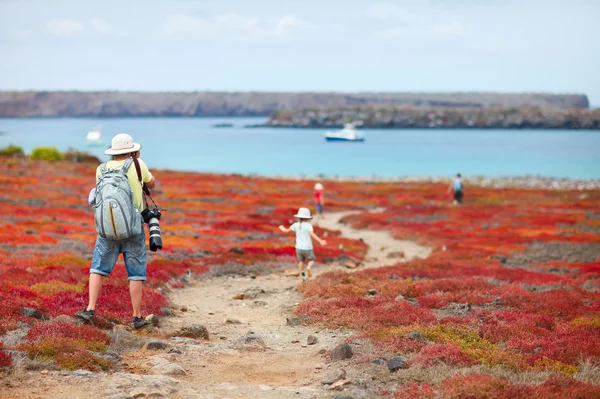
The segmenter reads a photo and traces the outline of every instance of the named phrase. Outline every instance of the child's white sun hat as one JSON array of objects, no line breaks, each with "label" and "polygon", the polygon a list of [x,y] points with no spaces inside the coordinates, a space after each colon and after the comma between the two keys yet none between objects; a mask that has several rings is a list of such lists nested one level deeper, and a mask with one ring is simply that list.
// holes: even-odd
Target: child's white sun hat
[{"label": "child's white sun hat", "polygon": [[320,183],[316,183],[314,187],[315,190],[323,190],[323,185]]},{"label": "child's white sun hat", "polygon": [[300,207],[296,215],[294,215],[294,217],[302,219],[312,219],[312,217],[309,209],[304,207]]}]

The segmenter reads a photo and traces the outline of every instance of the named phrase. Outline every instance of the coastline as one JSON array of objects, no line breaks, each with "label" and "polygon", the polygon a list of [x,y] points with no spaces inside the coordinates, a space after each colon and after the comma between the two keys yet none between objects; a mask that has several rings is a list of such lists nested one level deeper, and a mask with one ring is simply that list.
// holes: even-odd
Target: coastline
[{"label": "coastline", "polygon": [[[468,176],[463,176],[463,180],[466,185],[490,188],[502,188],[539,189],[562,191],[560,190],[576,190],[580,191],[600,189],[600,179],[589,179],[559,178],[539,176],[506,176],[500,177],[478,176]],[[274,176],[246,175],[249,177],[256,177],[279,180],[334,182],[379,183],[440,183],[447,184],[452,180],[452,176],[401,176],[397,177],[363,176],[345,176],[303,175],[289,176],[291,175]]]}]

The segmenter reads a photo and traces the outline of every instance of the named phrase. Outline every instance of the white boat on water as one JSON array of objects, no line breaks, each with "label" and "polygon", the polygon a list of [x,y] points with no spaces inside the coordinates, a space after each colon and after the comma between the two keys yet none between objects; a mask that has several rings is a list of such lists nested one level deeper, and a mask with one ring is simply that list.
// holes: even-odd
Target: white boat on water
[{"label": "white boat on water", "polygon": [[326,141],[350,141],[361,142],[365,140],[365,136],[361,133],[356,130],[356,123],[348,123],[344,125],[344,128],[338,131],[329,131],[325,133],[325,137]]},{"label": "white boat on water", "polygon": [[90,129],[86,137],[87,146],[88,145],[92,146],[97,145],[102,145],[104,142],[102,138],[102,129],[100,127],[96,128]]}]

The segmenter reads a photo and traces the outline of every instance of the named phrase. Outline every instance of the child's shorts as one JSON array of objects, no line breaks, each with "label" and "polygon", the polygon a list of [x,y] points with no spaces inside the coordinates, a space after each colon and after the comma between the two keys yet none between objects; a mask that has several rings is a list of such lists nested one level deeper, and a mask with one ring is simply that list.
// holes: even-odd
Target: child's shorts
[{"label": "child's shorts", "polygon": [[307,261],[313,261],[316,259],[313,250],[310,250],[296,249],[296,252],[298,260],[302,262]]}]

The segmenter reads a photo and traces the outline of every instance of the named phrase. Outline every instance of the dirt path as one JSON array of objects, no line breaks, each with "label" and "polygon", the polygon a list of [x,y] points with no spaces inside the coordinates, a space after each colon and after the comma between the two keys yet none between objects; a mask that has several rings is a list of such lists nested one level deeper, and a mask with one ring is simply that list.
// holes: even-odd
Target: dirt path
[{"label": "dirt path", "polygon": [[[156,388],[142,388],[133,383],[124,383],[125,377],[107,374],[94,381],[86,381],[83,376],[75,381],[65,379],[58,387],[53,384],[29,397],[79,397],[84,390],[93,387],[84,397],[91,398],[98,397],[127,398],[144,391],[147,396],[154,389],[158,392],[170,392],[167,396],[171,398],[199,398],[203,399],[230,398],[265,399],[330,398],[336,395],[321,383],[324,377],[339,369],[340,365],[327,364],[325,353],[350,335],[351,331],[325,329],[300,325],[291,326],[286,322],[294,307],[302,298],[296,291],[298,277],[285,277],[285,269],[272,274],[257,277],[235,276],[204,278],[183,289],[176,290],[170,294],[170,300],[179,307],[186,306],[188,311],[177,313],[177,317],[164,318],[161,330],[166,333],[191,325],[206,326],[210,337],[208,341],[187,339],[163,339],[180,353],[166,354],[166,350],[137,352],[124,358],[127,366],[146,373],[152,367],[148,363],[152,354],[180,366],[185,374],[175,375],[163,387],[157,379]],[[358,270],[398,262],[386,258],[391,252],[403,252],[406,259],[428,256],[430,250],[408,241],[395,240],[385,231],[356,230],[338,221],[352,212],[329,213],[314,223],[329,230],[340,230],[343,236],[356,239],[361,238],[369,245],[368,259]],[[315,275],[341,267],[332,265],[317,264],[314,269]],[[314,335],[318,340],[317,344],[307,345],[308,335]],[[245,299],[234,299],[239,293],[245,293]],[[48,383],[52,375],[43,376]],[[52,371],[54,378],[61,377]]]},{"label": "dirt path", "polygon": [[[210,331],[212,344],[203,344],[203,349],[193,353],[180,355],[179,363],[189,370],[189,376],[180,379],[189,383],[197,393],[216,398],[306,398],[335,396],[320,383],[329,371],[323,352],[331,349],[349,335],[349,331],[321,329],[311,326],[287,326],[286,320],[294,306],[302,299],[295,289],[298,283],[297,277],[285,277],[282,273],[256,278],[213,278],[196,283],[193,287],[175,291],[171,296],[172,302],[185,305],[191,310],[180,317],[168,319],[166,328],[175,328],[196,323],[205,325]],[[404,252],[406,260],[429,255],[431,250],[409,241],[394,240],[387,231],[356,230],[345,224],[339,223],[340,219],[355,212],[328,213],[314,224],[330,230],[340,230],[343,236],[355,239],[362,238],[369,246],[368,259],[359,270],[365,267],[374,267],[397,262],[385,258],[391,252]],[[251,330],[263,339],[267,349],[253,351],[232,349],[232,343]],[[250,300],[235,300],[233,296],[256,287],[267,293]],[[315,275],[332,270],[335,266],[320,265],[314,267]],[[313,345],[307,345],[308,335],[315,335],[319,341]],[[242,324],[226,324],[227,319],[236,319]]]}]

